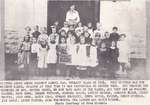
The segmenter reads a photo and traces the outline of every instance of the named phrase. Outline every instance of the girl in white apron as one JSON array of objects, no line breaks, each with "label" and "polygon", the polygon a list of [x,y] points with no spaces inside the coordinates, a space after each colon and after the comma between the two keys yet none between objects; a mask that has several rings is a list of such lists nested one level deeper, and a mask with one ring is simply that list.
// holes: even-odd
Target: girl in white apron
[{"label": "girl in white apron", "polygon": [[76,76],[74,74],[76,73],[76,69],[75,71],[77,64],[77,48],[76,39],[74,35],[70,40],[71,40],[71,43],[69,44],[67,44],[67,51],[69,56],[70,54],[71,62],[67,64],[68,66],[69,72],[71,73],[69,73],[71,77],[72,77]]},{"label": "girl in white apron", "polygon": [[41,41],[39,47],[37,55],[38,55],[38,66],[39,70],[47,69],[47,58],[48,46],[46,41]]},{"label": "girl in white apron", "polygon": [[[88,62],[87,49],[87,45],[85,41],[85,37],[84,36],[80,36],[80,42],[77,46],[77,74],[78,78],[80,73],[81,74],[80,70],[81,71],[87,70],[87,66],[89,65]],[[85,75],[85,72],[84,73]]]},{"label": "girl in white apron", "polygon": [[57,48],[56,36],[53,34],[51,34],[48,39],[48,44],[49,48],[47,56],[47,61],[48,67],[50,70],[50,72],[53,72],[51,73],[55,75],[56,69],[57,57],[56,46]]}]

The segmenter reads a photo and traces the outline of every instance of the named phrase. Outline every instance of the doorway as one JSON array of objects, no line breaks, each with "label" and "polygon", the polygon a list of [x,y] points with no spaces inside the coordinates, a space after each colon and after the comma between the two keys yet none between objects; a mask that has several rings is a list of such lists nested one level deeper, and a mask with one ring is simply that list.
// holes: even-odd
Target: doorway
[{"label": "doorway", "polygon": [[70,7],[70,6],[74,4],[76,6],[76,10],[78,11],[80,15],[80,19],[83,24],[85,25],[89,22],[92,22],[94,26],[96,22],[100,20],[100,0],[49,0],[48,3],[48,16],[47,21],[48,33],[50,32],[50,28],[49,28],[55,21],[59,21],[60,26],[62,26],[64,21],[65,21],[66,14]]}]

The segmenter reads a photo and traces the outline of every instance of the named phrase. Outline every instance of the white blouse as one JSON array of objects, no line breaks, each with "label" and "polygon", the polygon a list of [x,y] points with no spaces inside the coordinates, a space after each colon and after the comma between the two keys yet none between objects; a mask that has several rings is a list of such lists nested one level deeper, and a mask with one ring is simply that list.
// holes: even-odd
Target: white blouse
[{"label": "white blouse", "polygon": [[66,15],[66,21],[69,22],[79,22],[80,20],[80,19],[78,11],[74,10],[75,11],[68,11]]}]

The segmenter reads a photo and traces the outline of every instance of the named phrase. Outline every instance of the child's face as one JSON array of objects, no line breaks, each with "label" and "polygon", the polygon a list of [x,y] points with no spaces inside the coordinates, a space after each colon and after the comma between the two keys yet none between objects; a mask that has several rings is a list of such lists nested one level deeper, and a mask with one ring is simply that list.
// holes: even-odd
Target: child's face
[{"label": "child's face", "polygon": [[84,31],[87,31],[88,29],[87,25],[86,27],[85,25],[83,28]]},{"label": "child's face", "polygon": [[95,34],[95,39],[100,39],[100,34],[98,33]]},{"label": "child's face", "polygon": [[74,28],[75,27],[71,26],[70,25],[69,30],[74,30]]},{"label": "child's face", "polygon": [[41,41],[41,45],[46,45],[46,42],[45,41]]},{"label": "child's face", "polygon": [[116,44],[113,40],[112,43],[112,45],[110,46],[115,47],[116,45]]},{"label": "child's face", "polygon": [[32,39],[33,43],[36,43],[37,42],[36,38],[34,38]]},{"label": "child's face", "polygon": [[82,35],[81,34],[81,32],[77,31],[76,34],[78,36]]},{"label": "child's face", "polygon": [[91,28],[92,27],[92,23],[88,23],[88,28]]},{"label": "child's face", "polygon": [[65,42],[65,38],[61,38],[61,43],[64,44]]},{"label": "child's face", "polygon": [[68,37],[72,37],[73,36],[71,32],[69,32],[68,35]]},{"label": "child's face", "polygon": [[107,32],[106,34],[105,32],[105,38],[109,38],[110,36],[111,35]]},{"label": "child's face", "polygon": [[30,27],[28,27],[25,29],[28,33],[29,32],[31,31],[30,28]]},{"label": "child's face", "polygon": [[89,37],[89,33],[87,32],[85,32],[84,35],[86,38]]},{"label": "child's face", "polygon": [[71,40],[71,44],[75,44],[76,42],[75,37],[72,37]]},{"label": "child's face", "polygon": [[55,36],[53,35],[51,35],[50,39],[51,41],[55,41]]},{"label": "child's face", "polygon": [[61,33],[61,36],[65,36],[66,38],[66,34],[63,30]]},{"label": "child's face", "polygon": [[106,48],[106,44],[104,43],[102,43],[101,46],[101,48]]},{"label": "child's face", "polygon": [[101,24],[99,23],[97,23],[96,26],[97,29],[100,29],[101,28]]},{"label": "child's face", "polygon": [[79,27],[82,27],[82,23],[80,21],[78,24]]},{"label": "child's face", "polygon": [[113,29],[113,32],[117,32],[117,29]]},{"label": "child's face", "polygon": [[26,31],[28,36],[29,34],[30,36],[30,31]]},{"label": "child's face", "polygon": [[64,27],[68,27],[69,26],[65,23],[64,22]]},{"label": "child's face", "polygon": [[85,44],[85,37],[80,37],[80,42],[81,44]]},{"label": "child's face", "polygon": [[45,28],[41,28],[41,31],[44,35],[46,33],[46,29]]},{"label": "child's face", "polygon": [[34,30],[37,31],[40,29],[37,27],[35,27]]},{"label": "child's face", "polygon": [[56,33],[56,28],[52,28],[52,33]]},{"label": "child's face", "polygon": [[59,22],[57,21],[53,24],[57,26],[58,24],[59,26]]},{"label": "child's face", "polygon": [[29,37],[27,36],[25,36],[25,41],[28,42],[29,41]]}]

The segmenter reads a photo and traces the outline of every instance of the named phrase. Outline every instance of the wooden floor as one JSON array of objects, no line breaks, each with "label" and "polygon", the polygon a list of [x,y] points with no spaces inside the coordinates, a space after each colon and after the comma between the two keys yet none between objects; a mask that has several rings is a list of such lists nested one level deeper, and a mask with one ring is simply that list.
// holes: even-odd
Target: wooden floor
[{"label": "wooden floor", "polygon": [[64,67],[66,68],[62,70],[59,66],[56,70],[47,69],[45,70],[32,70],[34,69],[27,70],[23,70],[25,69],[18,70],[18,67],[15,61],[16,56],[14,55],[6,55],[6,63],[5,79],[8,80],[61,80],[59,79],[63,80],[85,79],[107,80],[143,80],[149,79],[148,76],[147,72],[145,70],[145,60],[141,60],[135,59],[131,60],[131,64],[132,66],[131,70],[129,70],[128,69],[127,74],[118,74],[110,72],[110,70],[106,70],[99,68],[101,67],[93,68],[87,68],[89,69],[85,71],[71,70],[67,68],[69,67]]}]

